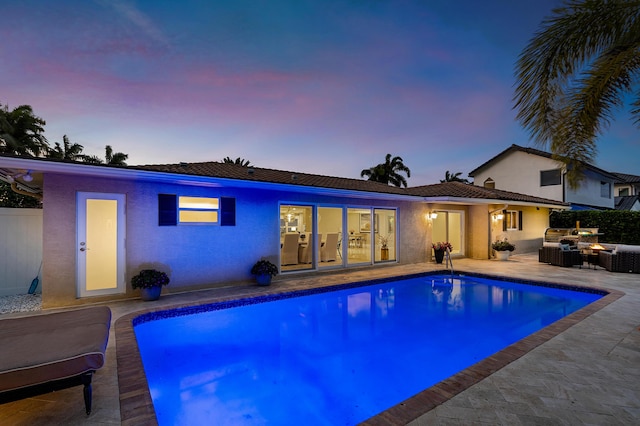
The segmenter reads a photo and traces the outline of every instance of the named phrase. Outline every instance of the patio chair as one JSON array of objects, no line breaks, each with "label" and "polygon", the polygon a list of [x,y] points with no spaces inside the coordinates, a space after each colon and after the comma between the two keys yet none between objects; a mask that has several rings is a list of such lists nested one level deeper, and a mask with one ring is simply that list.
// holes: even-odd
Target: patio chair
[{"label": "patio chair", "polygon": [[575,249],[571,249],[559,243],[555,243],[545,242],[543,246],[539,250],[539,262],[544,263],[548,263],[555,266],[567,267],[571,267],[575,265],[582,265],[583,259],[579,250]]}]

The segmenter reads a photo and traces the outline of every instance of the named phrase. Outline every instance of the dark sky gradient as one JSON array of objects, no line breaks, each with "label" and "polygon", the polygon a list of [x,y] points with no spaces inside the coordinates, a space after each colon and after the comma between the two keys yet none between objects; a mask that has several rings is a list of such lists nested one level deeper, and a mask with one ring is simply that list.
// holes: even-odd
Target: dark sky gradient
[{"label": "dark sky gradient", "polygon": [[[12,108],[27,103],[47,122],[46,135],[52,144],[68,134],[72,142],[83,144],[87,153],[102,155],[106,143],[130,155],[129,164],[219,161],[226,156],[246,158],[255,166],[356,178],[362,170],[383,161],[386,154],[400,155],[412,171],[409,186],[439,182],[448,170],[465,174],[514,143],[530,147],[529,137],[513,119],[514,62],[545,16],[560,4],[560,0],[463,0],[459,1],[341,0],[125,1],[24,0],[1,3],[0,10],[4,23],[0,28],[0,102]],[[600,141],[597,165],[608,170],[639,174],[640,143],[627,113],[622,112]]]}]

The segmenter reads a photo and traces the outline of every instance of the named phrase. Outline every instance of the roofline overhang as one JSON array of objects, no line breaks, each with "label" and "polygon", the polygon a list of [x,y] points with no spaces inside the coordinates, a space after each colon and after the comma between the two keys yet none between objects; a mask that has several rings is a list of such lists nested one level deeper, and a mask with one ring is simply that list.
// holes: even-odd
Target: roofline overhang
[{"label": "roofline overhang", "polygon": [[204,176],[136,169],[135,166],[123,167],[63,162],[0,156],[0,167],[30,170],[34,173],[54,173],[116,179],[132,179],[179,184],[185,184],[212,187],[228,187],[264,189],[318,194],[330,196],[345,196],[364,199],[395,200],[413,201],[422,200],[428,203],[439,203],[472,205],[489,204],[505,204],[563,209],[570,209],[569,205],[561,205],[510,200],[444,196],[430,197],[408,194],[397,194],[381,192],[374,192],[324,187],[299,185],[291,184]]},{"label": "roofline overhang", "polygon": [[466,205],[474,205],[497,204],[507,204],[515,206],[520,206],[541,207],[545,208],[566,210],[570,209],[570,204],[555,204],[543,202],[520,201],[516,200],[500,199],[469,198],[463,197],[458,197],[440,196],[438,197],[422,197],[424,202],[431,203],[453,204]]},{"label": "roofline overhang", "polygon": [[54,173],[114,179],[135,179],[139,180],[213,187],[227,187],[265,189],[336,196],[348,196],[354,198],[365,198],[372,199],[416,201],[417,196],[408,194],[396,194],[381,192],[363,191],[335,188],[290,184],[274,182],[257,181],[186,174],[136,169],[134,165],[127,168],[101,165],[88,165],[84,164],[9,157],[0,157],[0,167],[30,170],[34,173]]}]

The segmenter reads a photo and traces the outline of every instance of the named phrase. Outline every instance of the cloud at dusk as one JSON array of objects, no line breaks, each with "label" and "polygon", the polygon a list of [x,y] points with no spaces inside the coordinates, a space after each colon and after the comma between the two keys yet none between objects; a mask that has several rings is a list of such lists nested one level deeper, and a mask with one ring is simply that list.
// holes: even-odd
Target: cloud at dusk
[{"label": "cloud at dusk", "polygon": [[[512,101],[514,80],[513,67],[519,53],[542,20],[561,0],[544,0],[539,2],[469,1],[450,2],[396,1],[295,1],[171,2],[112,0],[46,2],[26,0],[0,6],[5,21],[15,24],[0,27],[3,42],[0,103],[13,107],[28,103],[46,122],[46,137],[59,142],[65,134],[91,154],[101,154],[106,144],[129,154],[129,164],[168,163],[242,157],[261,167],[358,178],[361,170],[382,162],[386,154],[401,155],[412,171],[410,186],[439,182],[447,170],[465,174],[514,143],[528,146],[529,138],[515,121]],[[638,157],[640,147],[628,124],[617,124],[599,143],[599,166],[614,171],[637,173],[627,155],[615,156],[618,146]]]}]

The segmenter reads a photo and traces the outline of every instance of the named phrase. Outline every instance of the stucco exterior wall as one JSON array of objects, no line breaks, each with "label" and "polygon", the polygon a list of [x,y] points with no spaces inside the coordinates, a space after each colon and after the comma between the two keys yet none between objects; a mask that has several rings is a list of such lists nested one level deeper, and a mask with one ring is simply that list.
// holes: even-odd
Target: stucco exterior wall
[{"label": "stucco exterior wall", "polygon": [[489,228],[488,223],[489,209],[487,205],[475,205],[469,207],[468,211],[467,242],[467,257],[471,258],[484,260],[489,258],[490,253],[488,249],[490,241],[489,236]]},{"label": "stucco exterior wall", "polygon": [[[574,190],[567,186],[566,193],[566,202],[585,205],[609,208],[615,208],[614,197],[614,185],[612,180],[604,178],[601,176],[587,171],[583,180],[578,188]],[[610,190],[608,197],[601,197],[601,182],[606,181],[609,185]]]},{"label": "stucco exterior wall", "polygon": [[[357,206],[398,208],[398,263],[415,263],[427,260],[425,205],[419,202],[375,200],[338,197],[305,193],[297,193],[217,186],[217,187],[142,181],[132,181],[47,174],[44,180],[43,248],[44,254],[43,277],[47,284],[43,291],[43,306],[48,307],[79,304],[97,301],[136,297],[138,292],[131,290],[130,279],[140,270],[151,265],[170,274],[171,284],[162,291],[171,292],[244,282],[252,279],[249,270],[256,260],[266,257],[277,263],[280,248],[279,221],[279,202],[339,206]],[[112,296],[99,296],[81,299],[76,298],[76,195],[77,191],[88,192],[121,193],[126,195],[126,294]],[[198,225],[158,226],[158,193],[197,196],[217,197],[226,196],[236,198],[236,226]]]},{"label": "stucco exterior wall", "polygon": [[[495,183],[495,188],[553,200],[598,207],[614,208],[613,191],[613,182],[591,171],[586,171],[584,179],[577,189],[570,189],[564,175],[564,165],[552,159],[520,151],[515,151],[507,154],[502,158],[475,175],[474,184],[482,187],[486,179],[491,178]],[[563,170],[562,184],[545,186],[540,186],[540,171],[553,170],[559,168]],[[600,196],[600,183],[603,180],[609,181],[611,186],[611,197],[605,198]]]},{"label": "stucco exterior wall", "polygon": [[495,181],[495,188],[559,201],[563,201],[563,185],[540,186],[540,171],[562,168],[562,165],[554,160],[548,158],[530,154],[520,151],[515,151],[505,155],[505,157],[478,173],[474,177],[474,185],[483,186],[484,182],[488,177]]},{"label": "stucco exterior wall", "polygon": [[[540,208],[524,206],[508,206],[508,210],[522,211],[522,230],[514,229],[503,231],[503,225],[502,220],[495,221],[491,220],[491,242],[506,238],[517,247],[513,254],[526,253],[537,251],[542,245],[545,230],[549,225],[549,216],[550,212],[548,208]],[[501,208],[498,204],[490,208],[493,209]]]}]

